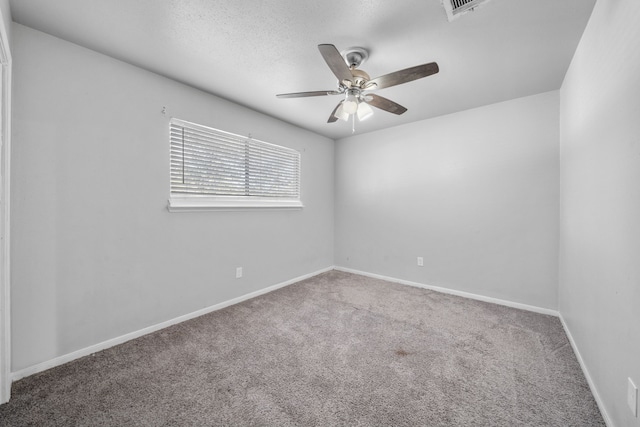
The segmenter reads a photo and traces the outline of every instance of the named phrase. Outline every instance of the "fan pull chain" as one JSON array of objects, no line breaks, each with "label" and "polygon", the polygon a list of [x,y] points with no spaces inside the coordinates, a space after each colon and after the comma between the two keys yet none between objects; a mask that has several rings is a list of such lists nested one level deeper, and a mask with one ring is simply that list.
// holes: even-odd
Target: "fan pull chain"
[{"label": "fan pull chain", "polygon": [[352,115],[352,134],[355,133],[355,116],[357,115],[353,114]]}]

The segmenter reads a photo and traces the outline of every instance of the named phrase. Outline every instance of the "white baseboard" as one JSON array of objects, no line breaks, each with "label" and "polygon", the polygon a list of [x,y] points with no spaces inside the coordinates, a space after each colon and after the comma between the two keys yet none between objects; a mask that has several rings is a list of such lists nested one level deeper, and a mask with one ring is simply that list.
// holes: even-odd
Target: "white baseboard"
[{"label": "white baseboard", "polygon": [[367,272],[336,266],[336,270],[360,275],[406,285],[435,291],[481,301],[510,307],[552,316],[559,316],[558,311],[550,309],[504,300],[452,289],[440,287],[432,285],[409,281]]},{"label": "white baseboard", "polygon": [[227,307],[279,289],[300,281],[307,279],[325,272],[333,270],[333,265],[326,268],[282,282],[260,290],[246,294],[194,312],[174,318],[170,320],[151,326],[84,348],[26,368],[22,369],[11,374],[11,380],[15,381],[69,362],[74,360],[109,348],[162,329]]},{"label": "white baseboard", "polygon": [[561,313],[559,313],[559,317],[572,348],[580,365],[592,393],[607,427],[615,427],[605,408],[604,403],[601,398],[587,367],[576,344],[565,320]]}]

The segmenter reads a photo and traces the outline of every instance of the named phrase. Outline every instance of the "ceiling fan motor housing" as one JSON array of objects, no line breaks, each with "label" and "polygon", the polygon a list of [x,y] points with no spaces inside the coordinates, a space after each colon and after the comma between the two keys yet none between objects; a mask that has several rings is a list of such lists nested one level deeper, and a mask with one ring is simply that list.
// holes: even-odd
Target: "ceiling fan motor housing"
[{"label": "ceiling fan motor housing", "polygon": [[369,81],[370,77],[365,71],[357,69],[352,69],[351,71],[354,78],[353,85],[359,87],[363,87],[365,83]]}]

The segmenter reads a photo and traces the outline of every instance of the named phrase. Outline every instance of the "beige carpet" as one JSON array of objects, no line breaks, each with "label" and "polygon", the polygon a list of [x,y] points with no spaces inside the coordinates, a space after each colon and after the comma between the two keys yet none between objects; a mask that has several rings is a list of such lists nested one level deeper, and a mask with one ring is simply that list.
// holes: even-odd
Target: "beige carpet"
[{"label": "beige carpet", "polygon": [[349,274],[332,271],[260,297],[163,330],[14,383],[12,401],[0,407],[0,426],[132,425],[355,426],[605,426],[560,323],[557,318]]}]

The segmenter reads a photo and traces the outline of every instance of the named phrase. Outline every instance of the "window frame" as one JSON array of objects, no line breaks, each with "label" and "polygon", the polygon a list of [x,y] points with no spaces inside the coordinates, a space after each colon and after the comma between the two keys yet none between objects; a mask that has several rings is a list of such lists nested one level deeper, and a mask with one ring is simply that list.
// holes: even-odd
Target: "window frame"
[{"label": "window frame", "polygon": [[253,210],[258,209],[281,210],[302,209],[304,206],[302,202],[302,173],[301,169],[302,157],[299,151],[291,148],[247,137],[207,126],[171,117],[169,124],[169,165],[171,165],[172,157],[171,150],[171,126],[179,126],[195,128],[203,128],[214,133],[227,135],[255,143],[264,144],[296,152],[298,156],[298,198],[263,197],[247,195],[241,196],[192,194],[172,192],[171,177],[171,166],[169,172],[169,196],[167,208],[169,212],[188,212],[229,210]]}]

